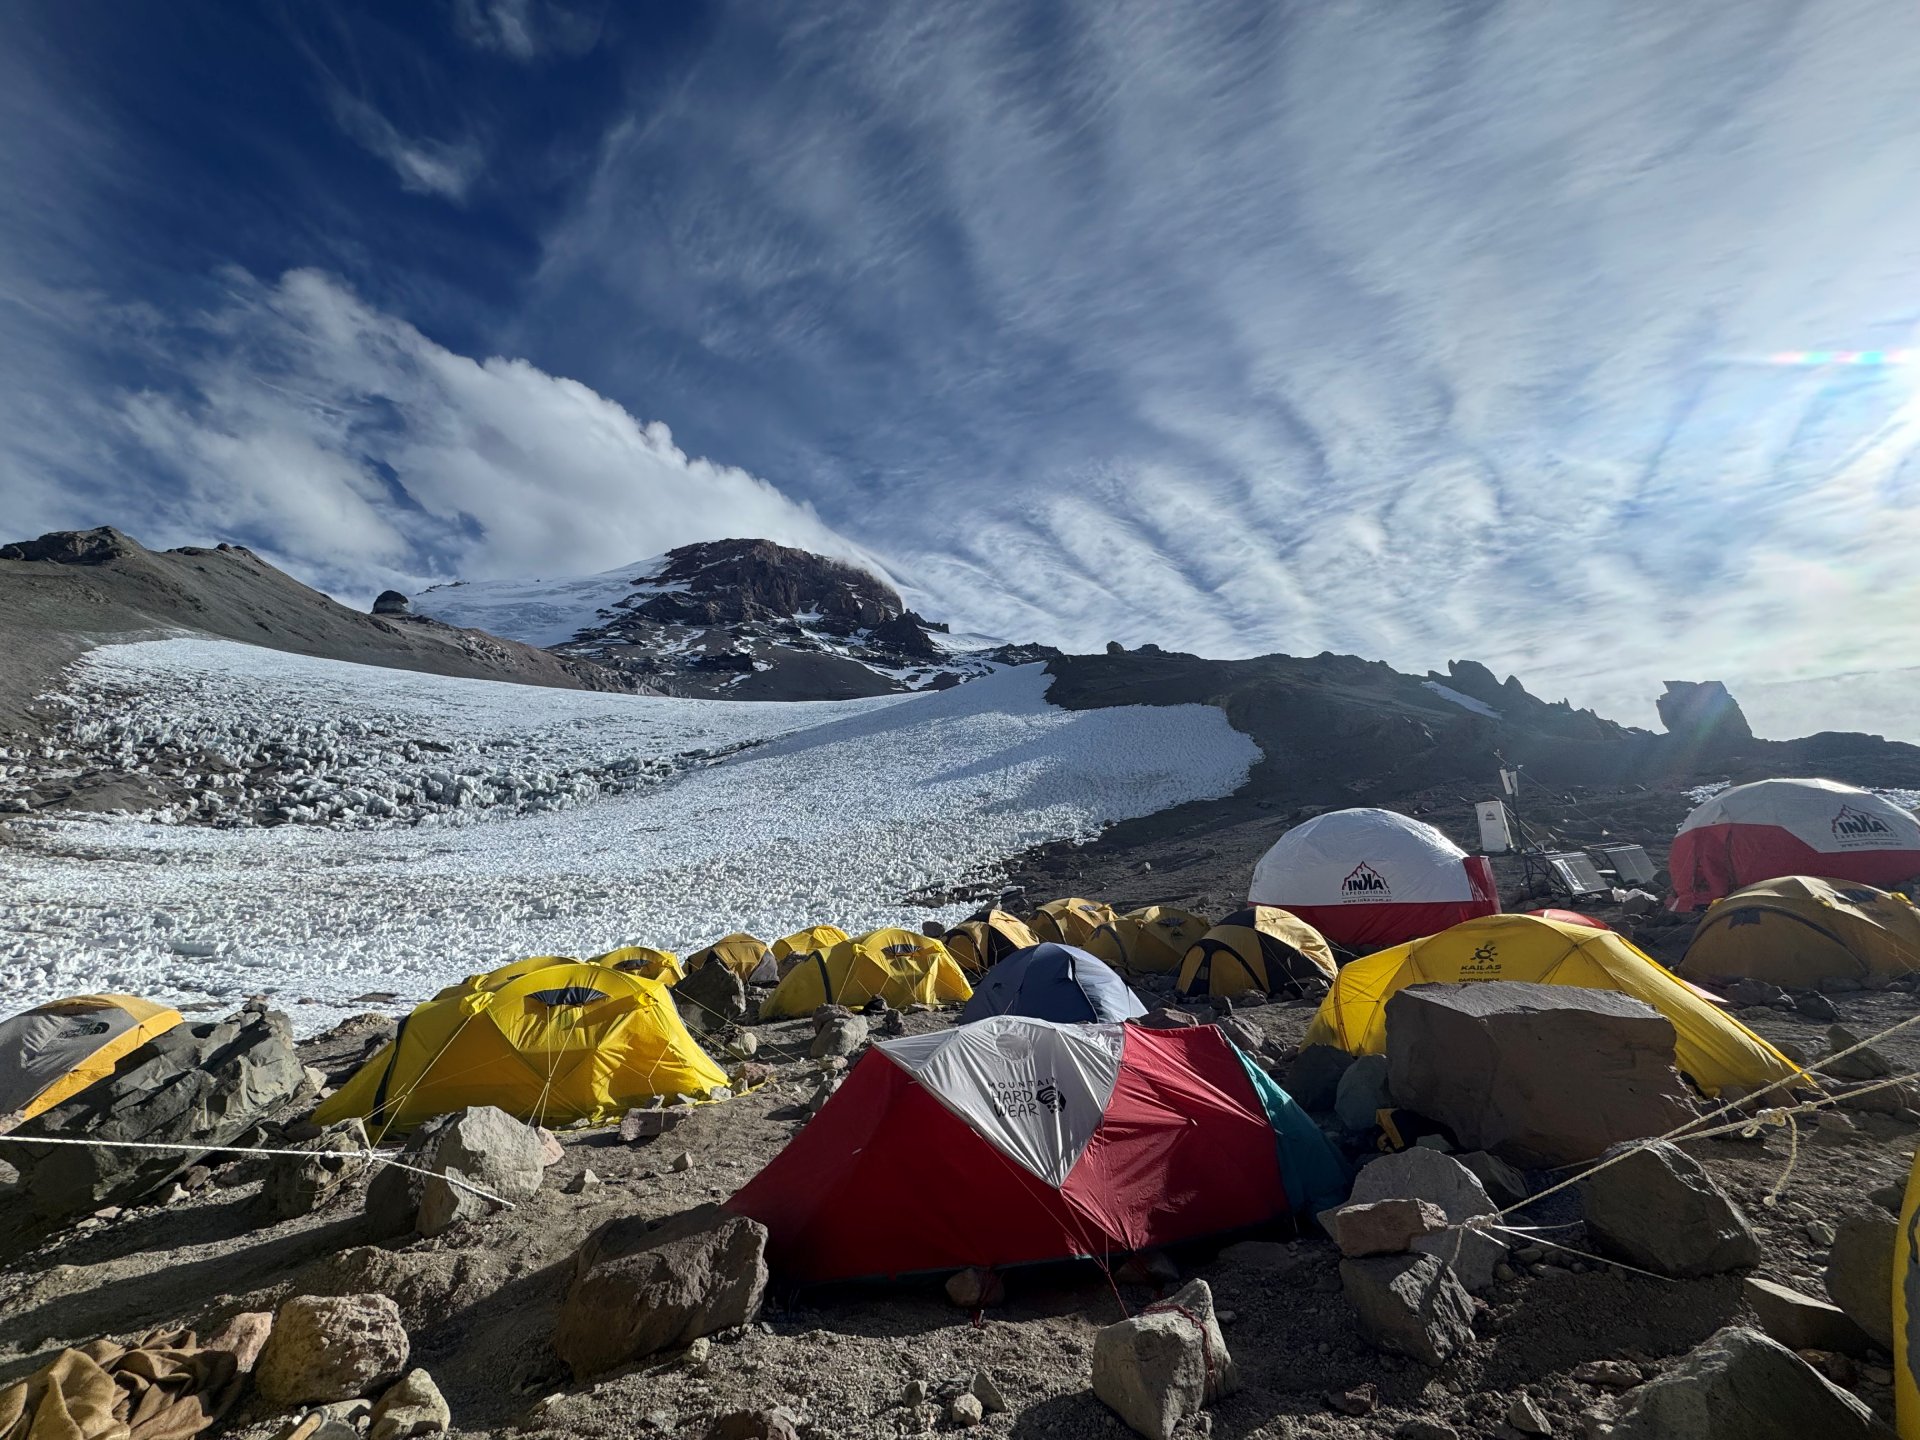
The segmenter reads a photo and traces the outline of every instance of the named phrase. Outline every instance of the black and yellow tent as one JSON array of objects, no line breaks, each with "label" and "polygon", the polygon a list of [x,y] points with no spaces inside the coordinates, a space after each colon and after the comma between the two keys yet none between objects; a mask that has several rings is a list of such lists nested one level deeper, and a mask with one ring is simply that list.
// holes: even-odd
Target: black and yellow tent
[{"label": "black and yellow tent", "polygon": [[1669,1018],[1677,1031],[1676,1066],[1710,1096],[1730,1084],[1750,1091],[1796,1075],[1799,1068],[1766,1041],[1717,1008],[1617,933],[1525,915],[1497,914],[1467,920],[1438,933],[1351,962],[1341,969],[1302,1043],[1334,1045],[1356,1055],[1386,1051],[1385,1002],[1400,989],[1419,984],[1502,980],[1614,990],[1639,998]]},{"label": "black and yellow tent", "polygon": [[691,1039],[664,985],[642,976],[593,962],[537,956],[451,986],[404,1018],[396,1036],[313,1114],[318,1124],[363,1117],[375,1138],[391,1130],[406,1130],[434,1116],[476,1105],[495,1105],[531,1123],[607,1122],[655,1096],[687,1095],[698,1098],[727,1083],[727,1076]]},{"label": "black and yellow tent", "polygon": [[982,973],[1017,950],[1029,948],[1042,942],[1025,923],[1005,910],[989,909],[973,919],[961,922],[948,930],[943,942],[957,963],[969,973]]},{"label": "black and yellow tent", "polygon": [[1116,918],[1116,912],[1106,904],[1075,897],[1068,897],[1045,903],[1036,910],[1028,926],[1039,941],[1062,943],[1085,949],[1096,931]]},{"label": "black and yellow tent", "polygon": [[684,968],[690,973],[713,961],[718,961],[734,971],[746,985],[772,985],[778,981],[779,965],[770,948],[756,937],[744,932],[735,932],[690,955]]},{"label": "black and yellow tent", "polygon": [[678,955],[673,952],[640,945],[628,945],[591,957],[587,963],[599,964],[671,985],[685,977]]},{"label": "black and yellow tent", "polygon": [[119,1061],[149,1040],[183,1023],[179,1012],[127,994],[97,994],[53,1000],[0,1022],[0,1134],[56,1105],[112,1073]]},{"label": "black and yellow tent", "polygon": [[1154,905],[1125,913],[1098,927],[1084,948],[1114,968],[1130,975],[1178,972],[1188,951],[1209,931],[1209,922],[1193,912],[1169,905]]},{"label": "black and yellow tent", "polygon": [[1789,875],[1751,885],[1711,902],[1676,973],[1694,980],[1750,978],[1788,987],[1813,988],[1823,979],[1891,977],[1920,971],[1920,911],[1905,897],[1859,883]]},{"label": "black and yellow tent", "polygon": [[971,997],[972,989],[961,969],[940,941],[912,931],[887,928],[840,942],[828,951],[802,957],[761,1005],[762,1020],[808,1015],[822,1004],[834,1003],[858,1009],[877,995],[896,1009],[916,1002],[933,1006],[961,1002]]},{"label": "black and yellow tent", "polygon": [[1313,996],[1323,994],[1338,972],[1330,945],[1317,929],[1282,908],[1252,905],[1226,917],[1186,950],[1176,988],[1181,995],[1213,994],[1231,997],[1254,991],[1270,995]]}]

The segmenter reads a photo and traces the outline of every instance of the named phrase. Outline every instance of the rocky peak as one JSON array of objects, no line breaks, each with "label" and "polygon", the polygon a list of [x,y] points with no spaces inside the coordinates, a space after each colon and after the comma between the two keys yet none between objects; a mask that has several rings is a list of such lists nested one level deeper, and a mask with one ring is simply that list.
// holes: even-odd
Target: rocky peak
[{"label": "rocky peak", "polygon": [[112,527],[105,526],[83,531],[58,531],[44,534],[36,539],[0,545],[0,559],[23,561],[42,561],[60,564],[99,565],[126,556],[143,553],[143,547]]},{"label": "rocky peak", "polygon": [[1751,746],[1755,737],[1738,704],[1721,681],[1665,681],[1665,693],[1656,698],[1656,707],[1666,731],[1700,752],[1737,750]]},{"label": "rocky peak", "polygon": [[876,626],[902,617],[906,611],[900,596],[877,577],[842,562],[761,539],[698,543],[667,552],[665,568],[642,584],[679,588],[653,596],[636,608],[647,618],[665,623],[714,625],[813,616],[854,626]]}]

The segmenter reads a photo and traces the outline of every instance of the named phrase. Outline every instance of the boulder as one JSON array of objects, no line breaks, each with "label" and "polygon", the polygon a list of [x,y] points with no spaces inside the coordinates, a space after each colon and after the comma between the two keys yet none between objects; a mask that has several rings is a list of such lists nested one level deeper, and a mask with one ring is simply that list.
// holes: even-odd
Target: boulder
[{"label": "boulder", "polygon": [[1196,1015],[1186,1010],[1163,1005],[1154,1008],[1136,1022],[1144,1027],[1153,1028],[1185,1028],[1201,1023]]},{"label": "boulder", "polygon": [[1238,1388],[1239,1379],[1215,1316],[1211,1291],[1205,1281],[1193,1280],[1163,1302],[1097,1332],[1092,1353],[1092,1387],[1095,1395],[1139,1434],[1154,1440],[1170,1440],[1175,1431],[1216,1399]]},{"label": "boulder", "polygon": [[1805,991],[1793,996],[1794,1008],[1802,1015],[1818,1022],[1836,1022],[1839,1018],[1839,1011],[1828,998],[1816,991]]},{"label": "boulder", "polygon": [[1622,1160],[1585,1176],[1577,1187],[1590,1236],[1604,1252],[1653,1273],[1679,1278],[1709,1275],[1757,1264],[1761,1252],[1749,1223],[1710,1175],[1690,1156],[1671,1143],[1661,1142],[1636,1148]]},{"label": "boulder", "polygon": [[1840,1059],[1825,1058],[1815,1063],[1822,1073],[1844,1080],[1869,1081],[1891,1076],[1896,1072],[1890,1061],[1872,1046],[1861,1046],[1862,1038],[1842,1025],[1834,1024],[1829,1027],[1827,1034],[1829,1056],[1837,1056],[1849,1051]]},{"label": "boulder", "polygon": [[1739,752],[1752,746],[1755,738],[1747,720],[1723,682],[1715,681],[1666,681],[1664,693],[1656,698],[1656,709],[1667,732],[1683,741],[1695,756],[1720,755]]},{"label": "boulder", "polygon": [[1333,1108],[1342,1128],[1353,1134],[1364,1134],[1375,1129],[1377,1112],[1392,1105],[1392,1094],[1389,1088],[1389,1063],[1386,1056],[1366,1055],[1355,1059],[1338,1079]]},{"label": "boulder", "polygon": [[1296,1102],[1309,1112],[1324,1113],[1334,1109],[1340,1079],[1356,1057],[1336,1046],[1314,1045],[1301,1049],[1287,1065],[1282,1078],[1283,1087]]},{"label": "boulder", "polygon": [[683,1346],[698,1337],[752,1322],[760,1312],[768,1279],[764,1253],[768,1233],[761,1224],[710,1204],[654,1222],[630,1216],[606,1223],[590,1234],[574,1257],[574,1277],[560,1309],[553,1340],[554,1350],[580,1380],[661,1350]]},{"label": "boulder", "polygon": [[409,1371],[382,1395],[373,1407],[368,1440],[409,1440],[414,1437],[444,1432],[452,1425],[450,1408],[429,1373],[422,1367]]},{"label": "boulder", "polygon": [[438,1116],[424,1123],[410,1135],[396,1158],[401,1164],[377,1164],[366,1190],[364,1209],[374,1233],[381,1236],[397,1235],[414,1229],[428,1176],[417,1172],[431,1168],[434,1151],[440,1136],[453,1122],[454,1116]]},{"label": "boulder", "polygon": [[1838,1221],[1828,1255],[1824,1278],[1827,1295],[1842,1312],[1881,1348],[1892,1351],[1894,1339],[1892,1313],[1893,1265],[1900,1232],[1898,1223],[1887,1214],[1852,1214]]},{"label": "boulder", "polygon": [[205,1342],[205,1349],[226,1351],[234,1356],[237,1370],[242,1374],[250,1374],[271,1333],[274,1318],[272,1312],[254,1311],[236,1314]]},{"label": "boulder", "polygon": [[333,1297],[300,1296],[282,1304],[253,1373],[260,1396],[275,1406],[325,1404],[364,1396],[396,1379],[405,1368],[410,1352],[409,1340],[395,1302],[384,1294],[362,1294]]},{"label": "boulder", "polygon": [[1406,1253],[1416,1238],[1447,1229],[1447,1216],[1436,1204],[1423,1199],[1400,1197],[1368,1203],[1348,1205],[1322,1215],[1321,1220],[1345,1257]]},{"label": "boulder", "polygon": [[1495,1283],[1497,1267],[1506,1260],[1508,1245],[1494,1231],[1466,1228],[1465,1222],[1477,1216],[1496,1214],[1497,1209],[1476,1177],[1453,1157],[1419,1146],[1371,1162],[1360,1171],[1349,1199],[1349,1205],[1393,1198],[1409,1198],[1433,1202],[1445,1215],[1450,1227],[1412,1239],[1411,1250],[1432,1254],[1446,1261],[1460,1283],[1476,1294]]},{"label": "boulder", "polygon": [[1473,1301],[1445,1263],[1430,1253],[1341,1260],[1341,1288],[1364,1334],[1379,1349],[1409,1357],[1436,1368],[1472,1344]]},{"label": "boulder", "polygon": [[538,1191],[546,1169],[543,1149],[537,1131],[495,1106],[474,1106],[460,1112],[438,1136],[429,1168],[437,1173],[423,1182],[415,1228],[424,1237],[434,1237],[462,1221],[484,1218],[499,1208],[493,1201],[444,1177],[453,1176],[508,1203],[522,1202]]},{"label": "boulder", "polygon": [[809,1052],[812,1058],[853,1055],[869,1039],[869,1022],[863,1015],[849,1015],[842,1017],[834,1017],[821,1026],[813,1039]]},{"label": "boulder", "polygon": [[746,1017],[747,999],[745,982],[726,964],[708,963],[693,971],[669,988],[685,1026],[696,1036],[719,1032],[742,1021]]},{"label": "boulder", "polygon": [[411,613],[409,598],[404,593],[389,589],[381,592],[374,600],[371,613],[377,616],[400,615],[407,615]]},{"label": "boulder", "polygon": [[1453,1157],[1480,1181],[1490,1200],[1499,1208],[1505,1209],[1520,1204],[1532,1193],[1526,1177],[1519,1168],[1484,1150],[1458,1153]]},{"label": "boulder", "polygon": [[1745,1279],[1742,1296],[1758,1318],[1764,1333],[1793,1350],[1820,1350],[1862,1356],[1870,1343],[1867,1335],[1836,1306],[1754,1275]]},{"label": "boulder", "polygon": [[317,1137],[290,1147],[313,1152],[312,1159],[300,1160],[284,1156],[272,1157],[262,1189],[263,1201],[275,1219],[289,1219],[313,1213],[370,1168],[365,1156],[370,1147],[364,1123],[356,1117],[325,1127]]},{"label": "boulder", "polygon": [[1493,981],[1411,987],[1395,994],[1386,1005],[1388,1081],[1395,1102],[1447,1127],[1465,1150],[1489,1150],[1526,1167],[1554,1167],[1592,1160],[1613,1143],[1665,1133],[1694,1116],[1686,1088],[1674,1067],[1676,1035],[1672,1022],[1644,1002],[1618,992],[1553,985]]},{"label": "boulder", "polygon": [[1256,1025],[1243,1017],[1229,1014],[1213,1022],[1234,1045],[1251,1057],[1260,1055],[1268,1044],[1268,1035]]},{"label": "boulder", "polygon": [[[249,1009],[221,1022],[179,1025],[128,1054],[111,1075],[13,1130],[6,1158],[18,1170],[17,1201],[41,1224],[75,1218],[110,1205],[125,1205],[163,1191],[212,1149],[240,1144],[264,1122],[281,1117],[305,1082],[304,1067],[295,1053],[286,1016],[276,1012]],[[187,1145],[186,1151],[150,1151],[75,1145],[33,1146],[35,1135]]]},{"label": "boulder", "polygon": [[1755,1008],[1760,1007],[1784,1009],[1791,1008],[1793,1004],[1792,996],[1783,988],[1751,977],[1741,977],[1728,981],[1718,987],[1723,997],[1736,1008]]},{"label": "boulder", "polygon": [[1672,1369],[1625,1395],[1608,1440],[1841,1440],[1893,1440],[1892,1431],[1876,1420],[1866,1405],[1831,1383],[1786,1347],[1749,1328],[1722,1329]]}]

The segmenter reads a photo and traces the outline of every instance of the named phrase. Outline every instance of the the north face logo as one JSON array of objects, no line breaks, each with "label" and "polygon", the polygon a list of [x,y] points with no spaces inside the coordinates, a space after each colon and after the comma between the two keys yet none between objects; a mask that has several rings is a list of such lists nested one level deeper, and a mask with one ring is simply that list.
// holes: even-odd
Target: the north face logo
[{"label": "the north face logo", "polygon": [[1837,840],[1856,842],[1865,839],[1877,839],[1893,836],[1892,828],[1877,816],[1856,810],[1844,804],[1832,822],[1832,833]]},{"label": "the north face logo", "polygon": [[1390,895],[1390,887],[1384,878],[1367,863],[1362,862],[1342,881],[1341,888],[1343,895],[1351,897],[1384,898]]}]

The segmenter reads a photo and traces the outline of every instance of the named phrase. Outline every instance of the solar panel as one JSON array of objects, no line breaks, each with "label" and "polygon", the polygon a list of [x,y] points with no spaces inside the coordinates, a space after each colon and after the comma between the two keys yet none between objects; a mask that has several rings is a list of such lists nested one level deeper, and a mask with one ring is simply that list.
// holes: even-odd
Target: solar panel
[{"label": "solar panel", "polygon": [[1649,884],[1655,879],[1655,869],[1643,846],[1636,844],[1613,844],[1590,847],[1603,864],[1612,869],[1623,884]]},{"label": "solar panel", "polygon": [[1602,879],[1589,856],[1582,852],[1545,852],[1542,858],[1552,872],[1556,881],[1574,898],[1603,893],[1611,887]]}]

